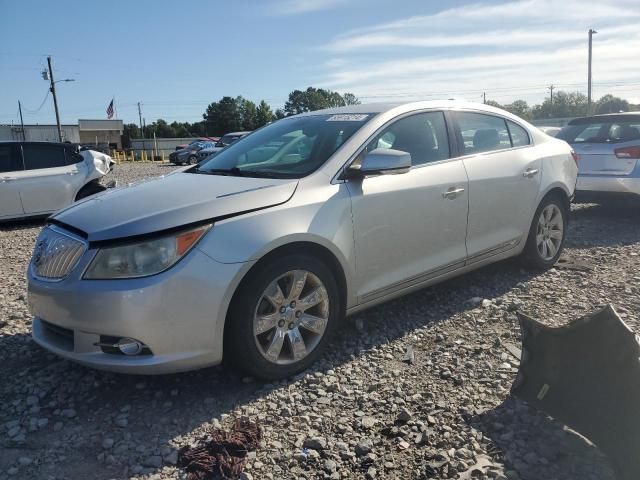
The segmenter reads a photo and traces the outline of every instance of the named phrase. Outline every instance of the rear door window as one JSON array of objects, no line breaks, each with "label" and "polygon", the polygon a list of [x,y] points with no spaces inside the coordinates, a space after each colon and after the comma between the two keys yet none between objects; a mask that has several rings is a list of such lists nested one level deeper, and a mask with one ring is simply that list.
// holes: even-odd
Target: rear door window
[{"label": "rear door window", "polygon": [[0,145],[0,173],[9,172],[22,171],[23,169],[22,163],[19,154],[19,148],[15,145]]},{"label": "rear door window", "polygon": [[471,112],[456,112],[456,117],[462,139],[461,151],[463,155],[468,155],[511,148],[512,146],[510,137],[506,122],[503,118],[491,115]]},{"label": "rear door window", "polygon": [[23,151],[25,170],[47,169],[66,166],[67,164],[64,148],[62,146],[54,145],[47,145],[27,144],[23,146]]},{"label": "rear door window", "polygon": [[621,143],[636,140],[640,140],[640,120],[626,122],[622,121],[612,122],[604,122],[600,121],[591,123],[584,123],[566,126],[558,133],[557,137],[570,143],[596,143],[600,144]]}]

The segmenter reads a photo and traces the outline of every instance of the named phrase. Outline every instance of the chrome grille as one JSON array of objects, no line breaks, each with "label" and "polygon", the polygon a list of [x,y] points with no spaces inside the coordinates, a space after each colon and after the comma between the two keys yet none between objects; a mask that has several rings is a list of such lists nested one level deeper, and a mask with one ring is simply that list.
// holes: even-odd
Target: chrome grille
[{"label": "chrome grille", "polygon": [[70,235],[53,226],[49,226],[43,229],[36,242],[31,262],[32,270],[35,276],[48,280],[56,280],[64,278],[73,269],[84,252],[86,248],[86,244]]}]

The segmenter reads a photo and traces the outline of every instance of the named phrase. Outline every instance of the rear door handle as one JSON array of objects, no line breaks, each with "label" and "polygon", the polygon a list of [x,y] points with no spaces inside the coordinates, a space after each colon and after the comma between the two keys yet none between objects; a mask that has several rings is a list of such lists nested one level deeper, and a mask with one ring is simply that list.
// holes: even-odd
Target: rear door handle
[{"label": "rear door handle", "polygon": [[539,170],[537,169],[532,169],[530,168],[526,170],[525,171],[523,174],[524,177],[531,178],[535,176],[535,175],[539,173]]},{"label": "rear door handle", "polygon": [[443,198],[448,199],[454,199],[458,196],[462,194],[465,190],[464,188],[456,187],[451,187],[446,191],[442,193]]}]

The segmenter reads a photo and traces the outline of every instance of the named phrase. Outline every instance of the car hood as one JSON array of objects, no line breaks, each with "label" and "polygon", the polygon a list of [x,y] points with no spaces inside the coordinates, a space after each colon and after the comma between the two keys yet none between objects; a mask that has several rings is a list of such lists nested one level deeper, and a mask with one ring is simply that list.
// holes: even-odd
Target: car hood
[{"label": "car hood", "polygon": [[298,184],[298,179],[271,179],[196,174],[179,172],[165,177],[156,177],[124,188],[112,189],[74,204],[51,217],[51,221],[83,232],[91,243],[125,239],[191,224],[224,218],[284,203],[291,198]]}]

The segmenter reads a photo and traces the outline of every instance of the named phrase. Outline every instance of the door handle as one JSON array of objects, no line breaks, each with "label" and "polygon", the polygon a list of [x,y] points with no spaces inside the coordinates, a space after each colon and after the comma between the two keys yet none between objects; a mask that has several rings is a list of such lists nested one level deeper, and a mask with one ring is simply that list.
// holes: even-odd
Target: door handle
[{"label": "door handle", "polygon": [[457,187],[451,187],[446,191],[442,193],[443,198],[448,199],[454,199],[465,191],[465,189],[460,187],[456,188]]},{"label": "door handle", "polygon": [[539,170],[537,169],[532,169],[530,168],[526,170],[525,171],[523,174],[524,177],[531,178],[535,176],[535,175],[539,173]]},{"label": "door handle", "polygon": [[1,178],[2,182],[7,182],[15,180],[15,178],[11,177],[3,177]]}]

